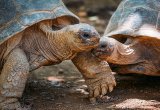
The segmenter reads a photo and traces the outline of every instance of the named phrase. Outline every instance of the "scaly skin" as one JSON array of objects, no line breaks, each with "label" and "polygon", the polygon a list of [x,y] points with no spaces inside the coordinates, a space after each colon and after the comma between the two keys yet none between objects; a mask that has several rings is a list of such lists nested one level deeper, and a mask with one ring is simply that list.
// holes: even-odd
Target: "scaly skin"
[{"label": "scaly skin", "polygon": [[[18,100],[21,97],[25,87],[26,82],[29,72],[34,70],[42,66],[49,65],[53,65],[62,62],[63,60],[67,60],[72,59],[75,64],[83,74],[90,91],[90,97],[96,97],[101,94],[104,95],[109,87],[110,92],[115,84],[115,83],[112,77],[111,72],[108,68],[108,64],[99,62],[95,57],[90,58],[90,54],[82,54],[77,56],[78,53],[85,52],[89,51],[97,46],[99,41],[99,35],[96,30],[92,27],[86,24],[68,25],[56,31],[52,30],[51,26],[55,24],[49,21],[45,21],[37,24],[12,37],[1,45],[0,61],[1,67],[3,69],[0,75],[0,109],[3,110],[22,110],[22,109]],[[102,88],[102,92],[100,92]]]},{"label": "scaly skin", "polygon": [[92,98],[90,99],[95,98],[101,95],[105,95],[108,91],[110,92],[112,91],[114,86],[116,86],[116,84],[115,79],[109,66],[107,62],[101,60],[96,57],[89,51],[90,52],[87,52],[79,53],[76,57],[72,59],[73,62],[80,71],[82,74],[88,87],[89,91],[89,97]]},{"label": "scaly skin", "polygon": [[9,55],[7,58],[7,60],[4,65],[1,73],[0,80],[0,106],[2,110],[11,110],[16,108],[16,110],[22,110],[22,109],[19,102],[18,101],[17,97],[21,97],[24,89],[25,88],[25,84],[29,73],[29,62],[28,64],[27,58],[24,52],[20,49],[19,48],[15,48]]}]

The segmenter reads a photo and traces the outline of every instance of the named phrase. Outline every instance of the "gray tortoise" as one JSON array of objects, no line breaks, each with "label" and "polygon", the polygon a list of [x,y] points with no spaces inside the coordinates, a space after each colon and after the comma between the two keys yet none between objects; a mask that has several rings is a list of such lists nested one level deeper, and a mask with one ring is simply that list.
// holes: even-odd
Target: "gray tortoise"
[{"label": "gray tortoise", "polygon": [[98,49],[96,54],[101,58],[107,61],[111,64],[111,68],[115,71],[122,74],[133,73],[149,75],[154,76],[160,76],[160,0],[123,0],[111,18],[104,35],[100,41],[100,45]]},{"label": "gray tortoise", "polygon": [[107,69],[108,65],[106,62],[102,62],[92,55],[90,50],[94,48],[98,45],[99,39],[99,35],[95,29],[91,25],[79,23],[79,19],[66,8],[61,0],[4,0],[0,0],[0,53],[0,93],[0,110],[21,110],[26,108],[22,108],[18,100],[22,95],[29,72],[34,70],[42,66],[51,65],[57,64],[65,60],[71,59],[81,72],[85,79],[87,84],[90,91],[90,97],[95,97],[106,94],[107,90],[112,91],[115,84],[115,80],[111,73],[110,69]]}]

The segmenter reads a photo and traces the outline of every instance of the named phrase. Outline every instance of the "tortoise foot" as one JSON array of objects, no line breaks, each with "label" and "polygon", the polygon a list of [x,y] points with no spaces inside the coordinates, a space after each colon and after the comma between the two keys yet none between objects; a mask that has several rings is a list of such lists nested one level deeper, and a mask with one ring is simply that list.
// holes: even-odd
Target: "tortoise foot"
[{"label": "tortoise foot", "polygon": [[116,85],[116,82],[113,74],[111,73],[106,74],[108,73],[100,73],[98,74],[97,74],[96,78],[87,79],[86,82],[87,85],[89,90],[89,96],[94,103],[96,98],[97,97],[102,96],[106,94],[107,92],[111,92]]}]

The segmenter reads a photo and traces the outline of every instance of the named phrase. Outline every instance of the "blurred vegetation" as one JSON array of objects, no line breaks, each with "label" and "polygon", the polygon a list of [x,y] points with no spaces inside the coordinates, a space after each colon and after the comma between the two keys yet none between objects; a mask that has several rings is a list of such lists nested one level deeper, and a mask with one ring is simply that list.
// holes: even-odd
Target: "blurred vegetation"
[{"label": "blurred vegetation", "polygon": [[90,24],[94,26],[101,35],[103,35],[105,29],[111,16],[116,9],[121,0],[63,0],[63,1],[67,7],[67,8],[80,17],[81,22],[89,23]]},{"label": "blurred vegetation", "polygon": [[114,11],[120,2],[122,0],[63,0],[64,2],[67,6],[67,7],[72,8],[76,7],[77,9],[81,8],[85,8],[85,10],[91,13],[96,13],[102,11],[102,14],[104,10],[109,10]]},{"label": "blurred vegetation", "polygon": [[93,8],[91,9],[95,8],[104,7],[115,7],[119,4],[121,0],[62,0],[65,2],[63,3],[70,4],[74,3],[76,5],[80,3],[81,4],[87,5],[89,9]]}]

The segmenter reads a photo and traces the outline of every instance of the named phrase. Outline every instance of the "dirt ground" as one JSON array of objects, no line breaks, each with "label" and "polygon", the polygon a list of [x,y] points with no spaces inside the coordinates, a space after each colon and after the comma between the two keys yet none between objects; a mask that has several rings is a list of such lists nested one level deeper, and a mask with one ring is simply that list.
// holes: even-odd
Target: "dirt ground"
[{"label": "dirt ground", "polygon": [[[26,106],[28,105],[32,106],[32,110],[160,110],[160,95],[159,97],[160,89],[160,77],[139,76],[133,75],[115,75],[117,81],[117,85],[113,92],[107,94],[106,98],[103,100],[98,100],[96,104],[91,104],[87,97],[88,95],[87,88],[81,75],[70,61],[66,61],[59,65],[46,67],[42,67],[31,74],[28,80],[26,88],[22,98],[20,100],[22,104]],[[104,16],[102,13],[96,16],[92,14],[92,16],[88,16],[85,10],[82,7],[79,12],[75,13],[80,16],[82,22],[86,22],[90,24],[95,26],[102,36],[107,24],[110,17],[113,12],[112,10],[108,10],[108,14]]]},{"label": "dirt ground", "polygon": [[43,67],[35,71],[30,77],[23,96],[21,100],[22,104],[26,105],[30,105],[32,106],[32,110],[160,110],[160,99],[159,95],[160,91],[160,81],[159,83],[160,77],[139,76],[133,75],[116,75],[117,85],[113,92],[107,94],[106,98],[103,100],[98,100],[96,104],[91,104],[87,98],[88,94],[86,86],[83,79],[80,74],[74,66],[70,61],[67,61],[59,65],[47,67]]}]

